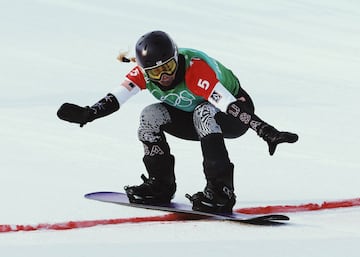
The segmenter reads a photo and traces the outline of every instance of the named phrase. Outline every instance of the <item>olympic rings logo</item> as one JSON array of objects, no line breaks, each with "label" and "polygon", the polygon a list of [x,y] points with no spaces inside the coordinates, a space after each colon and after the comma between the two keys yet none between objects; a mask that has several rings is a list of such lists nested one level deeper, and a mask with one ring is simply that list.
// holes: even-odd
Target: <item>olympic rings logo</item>
[{"label": "olympic rings logo", "polygon": [[181,91],[178,93],[171,93],[163,95],[160,90],[156,89],[155,89],[151,91],[151,94],[161,101],[166,103],[175,107],[179,107],[183,108],[190,107],[195,99],[195,96],[190,93],[186,90]]}]

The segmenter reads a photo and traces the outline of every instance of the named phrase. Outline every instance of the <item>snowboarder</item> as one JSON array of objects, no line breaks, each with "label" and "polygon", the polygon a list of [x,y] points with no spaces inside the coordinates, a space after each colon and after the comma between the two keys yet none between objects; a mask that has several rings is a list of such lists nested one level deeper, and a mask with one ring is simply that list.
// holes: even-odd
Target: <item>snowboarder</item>
[{"label": "snowboarder", "polygon": [[[152,31],[142,36],[136,43],[136,60],[137,64],[126,76],[122,84],[92,106],[83,107],[69,103],[64,103],[57,112],[58,117],[63,120],[84,125],[89,122],[117,111],[128,99],[140,91],[146,89],[161,102],[146,106],[142,111],[138,133],[138,139],[143,143],[144,149],[143,161],[149,176],[141,175],[143,183],[137,186],[126,186],[125,190],[130,202],[148,204],[158,204],[171,202],[176,190],[176,186],[174,169],[175,159],[171,152],[165,136],[165,132],[182,139],[200,141],[203,158],[203,169],[206,179],[206,185],[204,190],[188,197],[193,205],[193,209],[208,212],[231,212],[236,200],[233,179],[234,165],[230,160],[223,138],[237,138],[244,134],[249,128],[255,131],[257,135],[265,140],[268,146],[270,155],[274,154],[276,148],[279,143],[294,143],[299,139],[296,134],[288,132],[281,132],[258,117],[254,112],[254,105],[250,97],[240,85],[238,78],[227,68],[217,61],[201,51],[187,48],[178,48],[174,42],[167,33],[160,31]],[[130,62],[129,58],[123,56],[119,59],[125,62]]]}]

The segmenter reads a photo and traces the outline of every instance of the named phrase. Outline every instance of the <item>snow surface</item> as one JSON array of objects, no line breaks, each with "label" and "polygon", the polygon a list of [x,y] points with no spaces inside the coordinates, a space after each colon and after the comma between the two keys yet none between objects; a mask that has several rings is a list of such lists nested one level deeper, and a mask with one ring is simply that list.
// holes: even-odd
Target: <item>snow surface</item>
[{"label": "snow surface", "polygon": [[[118,112],[80,128],[57,119],[56,111],[63,102],[91,105],[120,83],[132,66],[118,63],[115,58],[119,51],[129,50],[133,54],[133,46],[139,36],[151,30],[160,29],[169,32],[180,46],[201,49],[230,67],[239,77],[243,87],[252,95],[259,116],[280,129],[297,132],[301,138],[295,145],[281,145],[273,157],[268,156],[266,144],[251,131],[241,138],[227,142],[232,161],[236,164],[235,182],[238,208],[276,204],[293,204],[359,197],[360,166],[358,161],[359,129],[360,33],[360,1],[296,0],[247,1],[241,0],[156,1],[78,0],[2,0],[0,11],[0,67],[1,201],[0,224],[33,224],[83,220],[162,215],[161,212],[134,209],[90,201],[83,198],[84,193],[101,190],[121,190],[125,184],[137,184],[144,169],[141,160],[143,147],[137,140],[138,117],[142,108],[156,100],[145,91],[132,99]],[[64,231],[17,232],[0,234],[0,251],[2,256],[221,256],[229,255],[278,257],[283,256],[360,256],[358,244],[360,239],[360,208],[349,208],[336,210],[290,214],[291,220],[288,226],[272,227],[260,227],[213,221],[158,222],[114,225]],[[168,140],[176,157],[178,189],[176,201],[187,202],[183,194],[196,192],[204,187],[205,181],[201,169],[201,155],[198,143],[182,141],[169,136]]]}]

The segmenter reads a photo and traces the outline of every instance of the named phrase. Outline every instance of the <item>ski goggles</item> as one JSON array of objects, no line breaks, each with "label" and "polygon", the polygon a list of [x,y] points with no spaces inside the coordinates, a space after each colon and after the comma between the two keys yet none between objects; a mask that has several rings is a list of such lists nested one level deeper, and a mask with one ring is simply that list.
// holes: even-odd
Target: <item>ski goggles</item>
[{"label": "ski goggles", "polygon": [[161,76],[164,74],[166,74],[170,76],[174,74],[176,72],[177,68],[177,62],[175,58],[176,57],[173,57],[171,58],[162,64],[144,69],[146,73],[151,80],[155,80],[157,81],[161,80]]}]

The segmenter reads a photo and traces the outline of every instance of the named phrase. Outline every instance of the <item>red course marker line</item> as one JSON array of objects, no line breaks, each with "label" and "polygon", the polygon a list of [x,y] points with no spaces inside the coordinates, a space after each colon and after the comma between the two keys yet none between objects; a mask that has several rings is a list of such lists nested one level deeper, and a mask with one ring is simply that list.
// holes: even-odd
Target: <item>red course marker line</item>
[{"label": "red course marker line", "polygon": [[353,199],[342,200],[336,201],[326,201],[320,204],[315,203],[311,203],[298,205],[277,205],[261,207],[255,207],[243,208],[235,210],[235,212],[247,214],[261,214],[282,213],[286,212],[288,213],[293,212],[316,211],[328,209],[351,207],[360,206],[360,198],[355,198]]},{"label": "red course marker line", "polygon": [[66,230],[91,227],[101,225],[132,223],[155,222],[179,221],[186,220],[194,220],[203,218],[202,216],[196,215],[176,213],[171,213],[164,215],[159,216],[141,217],[127,218],[109,219],[95,220],[75,221],[71,221],[51,224],[47,223],[43,223],[35,225],[0,225],[0,233],[11,232],[25,231],[48,230]]},{"label": "red course marker line", "polygon": [[[204,219],[204,216],[176,213],[171,213],[165,215],[145,217],[124,218],[95,220],[75,221],[71,221],[51,224],[49,223],[42,223],[35,225],[0,225],[0,233],[12,232],[44,230],[66,230],[84,228],[92,227],[102,225],[132,223],[157,222],[177,221],[194,220]],[[360,198],[356,198],[352,199],[335,201],[326,201],[320,204],[312,203],[297,205],[277,205],[261,207],[253,207],[237,209],[235,212],[249,214],[269,214],[273,213],[314,211],[339,208],[360,206]]]}]

